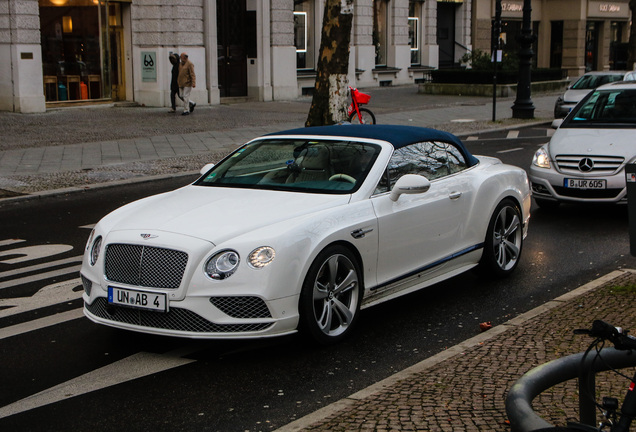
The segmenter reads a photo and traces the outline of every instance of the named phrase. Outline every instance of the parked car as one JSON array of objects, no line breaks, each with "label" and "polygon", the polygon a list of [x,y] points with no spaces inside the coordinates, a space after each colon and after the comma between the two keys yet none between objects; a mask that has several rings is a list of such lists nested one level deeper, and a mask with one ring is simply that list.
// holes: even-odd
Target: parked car
[{"label": "parked car", "polygon": [[568,87],[563,96],[559,96],[555,104],[554,113],[554,118],[564,118],[576,105],[580,101],[595,88],[605,84],[617,81],[622,81],[627,73],[624,71],[598,71],[585,73],[575,83]]},{"label": "parked car", "polygon": [[634,143],[634,135],[636,127],[636,82],[618,82],[599,87],[582,100],[572,112],[563,120],[555,120],[552,125],[558,128],[548,143],[540,148],[534,156],[529,174],[532,186],[532,193],[538,205],[545,207],[555,207],[561,202],[578,202],[617,203],[626,202],[626,188],[625,165],[634,162],[636,155],[636,147]]},{"label": "parked car", "polygon": [[473,157],[454,135],[431,129],[399,126],[343,125],[289,130],[252,140],[213,166],[205,166],[199,179],[189,186],[128,204],[101,219],[89,237],[81,270],[85,316],[97,323],[141,332],[195,338],[250,338],[283,335],[302,329],[321,343],[337,342],[348,335],[357,322],[360,309],[423,288],[478,266],[490,276],[507,276],[517,267],[528,225],[531,200],[526,172],[490,157]]}]

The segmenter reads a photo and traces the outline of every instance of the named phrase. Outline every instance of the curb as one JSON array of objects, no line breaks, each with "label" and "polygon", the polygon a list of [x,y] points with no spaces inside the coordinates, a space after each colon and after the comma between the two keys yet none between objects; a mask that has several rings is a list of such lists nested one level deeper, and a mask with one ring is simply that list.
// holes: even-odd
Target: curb
[{"label": "curb", "polygon": [[418,363],[392,375],[370,386],[277,429],[273,432],[295,432],[300,431],[345,409],[364,399],[381,392],[399,382],[410,378],[460,354],[467,349],[479,345],[488,340],[524,324],[530,320],[565,303],[596,289],[605,284],[627,273],[636,274],[636,270],[628,269],[623,269],[614,271],[592,281],[518,316],[487,331],[464,341]]},{"label": "curb", "polygon": [[104,189],[133,184],[138,184],[171,178],[178,178],[199,175],[199,171],[187,171],[187,172],[175,174],[159,174],[151,176],[145,176],[141,178],[133,178],[122,180],[118,180],[110,182],[98,183],[81,186],[75,186],[66,188],[35,192],[25,195],[4,198],[0,198],[0,207],[6,204],[13,204],[13,203],[30,201],[52,197],[66,194],[70,194],[99,189]]}]

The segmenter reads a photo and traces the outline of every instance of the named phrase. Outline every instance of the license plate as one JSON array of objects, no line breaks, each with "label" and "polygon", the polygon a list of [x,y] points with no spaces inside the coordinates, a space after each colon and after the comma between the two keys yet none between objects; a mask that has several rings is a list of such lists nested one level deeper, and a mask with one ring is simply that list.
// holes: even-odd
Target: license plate
[{"label": "license plate", "polygon": [[156,311],[161,312],[166,312],[167,308],[166,293],[159,293],[143,291],[123,289],[118,287],[108,286],[108,302],[111,304]]},{"label": "license plate", "polygon": [[564,187],[568,188],[583,189],[606,189],[606,179],[580,179],[566,178],[564,181]]}]

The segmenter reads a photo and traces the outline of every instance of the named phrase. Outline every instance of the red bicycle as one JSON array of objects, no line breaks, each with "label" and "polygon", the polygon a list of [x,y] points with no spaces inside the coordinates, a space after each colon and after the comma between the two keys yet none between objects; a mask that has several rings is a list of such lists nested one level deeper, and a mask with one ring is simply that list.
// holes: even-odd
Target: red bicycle
[{"label": "red bicycle", "polygon": [[376,120],[374,114],[369,109],[359,107],[368,103],[371,97],[371,96],[349,86],[352,101],[348,109],[349,121],[350,123],[371,124],[376,124]]}]

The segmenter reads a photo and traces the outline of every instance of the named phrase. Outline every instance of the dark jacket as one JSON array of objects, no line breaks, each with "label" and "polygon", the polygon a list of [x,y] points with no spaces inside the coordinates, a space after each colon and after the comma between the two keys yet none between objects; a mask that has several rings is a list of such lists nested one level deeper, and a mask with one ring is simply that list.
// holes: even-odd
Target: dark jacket
[{"label": "dark jacket", "polygon": [[170,64],[171,62],[172,66],[171,74],[172,72],[170,89],[173,91],[178,92],[179,88],[178,84],[179,66],[180,59],[178,53],[174,53],[169,55]]}]

